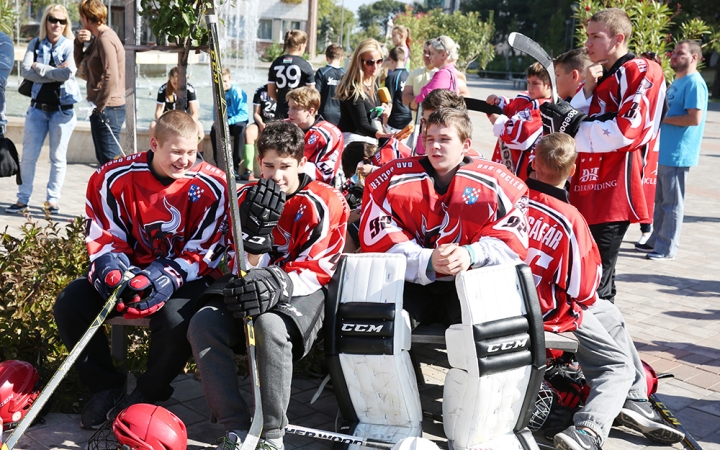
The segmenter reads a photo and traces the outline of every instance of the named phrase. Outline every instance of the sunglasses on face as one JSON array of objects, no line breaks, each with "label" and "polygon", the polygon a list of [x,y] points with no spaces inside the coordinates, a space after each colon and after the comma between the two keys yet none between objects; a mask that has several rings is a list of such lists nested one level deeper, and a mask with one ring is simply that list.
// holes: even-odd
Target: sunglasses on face
[{"label": "sunglasses on face", "polygon": [[48,16],[47,19],[47,21],[53,24],[57,24],[66,25],[67,23],[67,19],[59,19],[52,16]]},{"label": "sunglasses on face", "polygon": [[370,66],[378,65],[382,65],[383,61],[383,59],[379,59],[377,60],[365,60],[363,61],[365,65]]},{"label": "sunglasses on face", "polygon": [[445,44],[441,38],[438,38],[434,40],[432,44],[434,48],[440,50],[441,48],[444,52],[446,49]]}]

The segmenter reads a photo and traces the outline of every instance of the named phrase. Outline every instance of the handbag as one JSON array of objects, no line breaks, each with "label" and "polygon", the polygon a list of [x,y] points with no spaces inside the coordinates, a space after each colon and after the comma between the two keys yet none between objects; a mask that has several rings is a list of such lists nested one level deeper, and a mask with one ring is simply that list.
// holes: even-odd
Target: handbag
[{"label": "handbag", "polygon": [[[32,97],[32,92],[33,82],[24,78],[18,88],[18,92],[22,95],[29,97]],[[37,58],[37,39],[36,42],[35,49],[33,49],[33,62],[36,62]]]},{"label": "handbag", "polygon": [[22,185],[22,180],[20,172],[20,167],[19,156],[13,141],[3,136],[0,128],[0,177],[8,177],[15,176],[17,185]]}]

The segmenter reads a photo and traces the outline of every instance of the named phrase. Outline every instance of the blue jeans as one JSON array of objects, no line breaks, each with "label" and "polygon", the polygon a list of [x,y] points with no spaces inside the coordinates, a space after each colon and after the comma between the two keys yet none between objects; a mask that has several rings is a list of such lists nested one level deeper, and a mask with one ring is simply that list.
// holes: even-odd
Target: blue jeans
[{"label": "blue jeans", "polygon": [[689,171],[689,167],[677,167],[658,165],[657,181],[653,222],[654,231],[646,243],[654,248],[654,252],[664,255],[675,256],[677,252],[684,213],[685,182]]},{"label": "blue jeans", "polygon": [[102,114],[93,114],[90,116],[91,130],[97,160],[102,165],[121,156],[121,147],[119,147],[121,129],[126,116],[126,105],[112,107],[106,107]]},{"label": "blue jeans", "polygon": [[22,157],[20,165],[23,182],[19,187],[18,196],[18,202],[22,204],[29,204],[32,192],[36,164],[46,137],[49,135],[49,153],[51,164],[50,174],[47,186],[46,201],[57,204],[59,200],[61,188],[64,181],[66,170],[66,155],[69,141],[76,125],[77,120],[73,109],[62,111],[46,112],[31,106],[27,112],[25,122]]}]

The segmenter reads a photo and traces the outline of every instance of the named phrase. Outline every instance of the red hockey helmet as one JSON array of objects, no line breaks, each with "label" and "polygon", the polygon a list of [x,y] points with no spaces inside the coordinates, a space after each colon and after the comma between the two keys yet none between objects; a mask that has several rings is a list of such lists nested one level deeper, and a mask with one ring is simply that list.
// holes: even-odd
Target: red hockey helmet
[{"label": "red hockey helmet", "polygon": [[658,377],[655,371],[649,364],[642,360],[642,364],[644,369],[647,386],[647,392],[648,396],[649,396],[657,392],[658,384]]},{"label": "red hockey helmet", "polygon": [[175,415],[163,407],[142,403],[132,405],[124,410],[117,416],[112,425],[113,433],[121,446],[126,446],[132,450],[186,450],[187,444],[187,432],[184,423]]},{"label": "red hockey helmet", "polygon": [[11,424],[19,421],[23,418],[38,396],[40,391],[35,388],[40,377],[38,372],[29,362],[14,360],[0,362],[0,417],[5,424]]}]

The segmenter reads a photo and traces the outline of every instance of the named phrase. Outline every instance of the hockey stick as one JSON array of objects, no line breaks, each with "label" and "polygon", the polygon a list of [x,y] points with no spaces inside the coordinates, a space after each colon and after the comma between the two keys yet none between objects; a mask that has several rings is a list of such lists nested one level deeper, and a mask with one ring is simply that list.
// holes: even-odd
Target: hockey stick
[{"label": "hockey stick", "polygon": [[682,442],[691,450],[702,450],[701,446],[698,443],[663,402],[658,399],[655,394],[650,394],[649,399],[658,412],[662,415],[665,420],[680,431],[683,432],[685,436]]},{"label": "hockey stick", "polygon": [[122,281],[119,285],[108,298],[102,309],[90,326],[73,348],[36,399],[27,413],[9,437],[5,444],[9,450],[12,450],[26,430],[32,423],[36,417],[79,356],[83,351],[91,339],[106,319],[110,312],[114,310],[117,302],[117,298],[124,289],[130,279],[134,276],[131,271],[127,271],[123,275]]},{"label": "hockey stick", "polygon": [[551,95],[552,102],[556,103],[558,99],[556,88],[556,80],[554,70],[553,60],[541,46],[536,42],[528,37],[516,32],[512,32],[507,39],[510,46],[517,50],[527,54],[540,63],[547,70],[550,81],[552,94]]},{"label": "hockey stick", "polygon": [[[233,165],[233,159],[229,146],[229,131],[227,119],[227,107],[222,84],[222,72],[215,5],[214,0],[206,13],[206,20],[210,33],[209,45],[211,62],[213,97],[215,112],[215,123],[216,141],[222,150],[225,158],[225,170],[229,193],[230,224],[236,248],[235,257],[235,265],[241,277],[246,272],[242,235]],[[256,356],[256,352],[253,321],[252,317],[247,316],[244,321],[250,375],[253,388],[253,396],[254,410],[250,430],[239,450],[254,450],[258,444],[263,427],[263,414]]]},{"label": "hockey stick", "polygon": [[356,445],[369,448],[388,449],[392,449],[395,444],[390,442],[358,437],[344,434],[326,431],[291,425],[287,425],[285,428],[285,433],[326,440],[348,445]]},{"label": "hockey stick", "polygon": [[473,98],[465,97],[464,99],[467,109],[483,113],[490,114],[503,114],[503,109],[496,105],[490,105],[485,101]]},{"label": "hockey stick", "polygon": [[414,131],[410,138],[408,142],[412,151],[410,156],[416,156],[416,148],[418,139],[421,132],[422,110],[422,106],[418,104],[415,126]]}]

